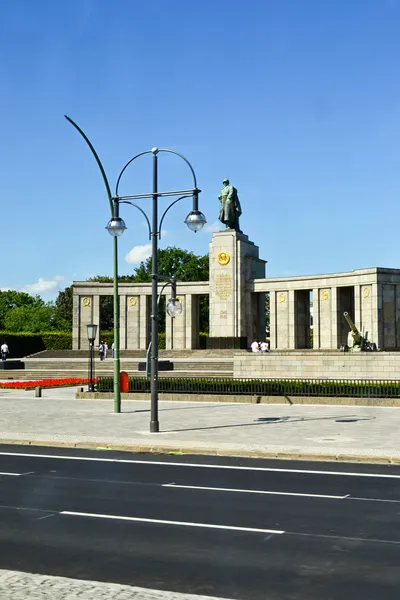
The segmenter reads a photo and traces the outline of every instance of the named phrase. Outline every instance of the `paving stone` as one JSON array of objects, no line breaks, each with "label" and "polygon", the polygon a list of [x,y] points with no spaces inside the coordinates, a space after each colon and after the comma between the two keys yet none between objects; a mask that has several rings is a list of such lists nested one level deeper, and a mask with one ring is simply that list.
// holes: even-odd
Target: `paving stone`
[{"label": "paving stone", "polygon": [[124,600],[219,600],[209,597],[165,591],[154,590],[110,583],[87,581],[60,577],[31,574],[5,570],[0,570],[0,600]]}]

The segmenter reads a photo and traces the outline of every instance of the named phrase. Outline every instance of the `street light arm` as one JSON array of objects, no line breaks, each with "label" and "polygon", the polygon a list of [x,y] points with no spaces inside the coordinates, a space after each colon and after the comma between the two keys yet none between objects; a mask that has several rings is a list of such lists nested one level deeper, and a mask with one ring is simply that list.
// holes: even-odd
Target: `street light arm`
[{"label": "street light arm", "polygon": [[165,288],[169,285],[170,281],[168,280],[162,287],[158,295],[158,297],[157,304],[159,305],[162,294]]},{"label": "street light arm", "polygon": [[127,167],[135,160],[141,156],[146,154],[153,153],[151,152],[153,151],[149,150],[140,153],[136,155],[127,162],[121,171],[118,177],[116,184],[116,190],[115,195],[118,196],[119,186],[121,178]]},{"label": "street light arm", "polygon": [[193,178],[194,184],[194,188],[197,188],[197,182],[195,173],[193,168],[190,162],[181,154],[175,151],[168,149],[160,149],[157,151],[161,152],[165,152],[174,154],[182,158],[189,167],[191,171]]},{"label": "street light arm", "polygon": [[151,233],[152,235],[150,222],[148,217],[144,210],[139,206],[136,204],[132,202],[124,200],[117,200],[117,202],[118,204],[125,203],[130,205],[136,208],[142,213],[146,220],[148,226],[149,234],[149,239],[151,239]]},{"label": "street light arm", "polygon": [[88,145],[98,165],[101,172],[106,189],[110,205],[111,215],[113,215],[113,206],[111,190],[104,168],[97,153],[89,139],[79,126],[70,118],[66,115],[64,115],[66,119],[70,122],[81,135],[84,139]]},{"label": "street light arm", "polygon": [[185,195],[180,197],[170,204],[164,212],[161,218],[159,225],[159,230],[158,235],[159,233],[159,239],[161,239],[162,224],[165,217],[170,208],[178,202],[183,199],[188,197],[192,197],[189,195]]},{"label": "street light arm", "polygon": [[[136,155],[127,162],[121,171],[117,179],[115,195],[118,196],[119,188],[120,181],[124,172],[131,163],[138,158],[146,154],[154,154],[153,150],[148,150],[140,153]],[[190,162],[181,154],[175,151],[168,149],[156,149],[157,153],[160,152],[164,152],[173,154],[181,158],[188,166],[193,176],[194,188],[197,189],[197,181],[195,173],[193,168]],[[74,124],[82,134],[85,138],[88,143],[90,144],[86,137],[80,129]]]}]

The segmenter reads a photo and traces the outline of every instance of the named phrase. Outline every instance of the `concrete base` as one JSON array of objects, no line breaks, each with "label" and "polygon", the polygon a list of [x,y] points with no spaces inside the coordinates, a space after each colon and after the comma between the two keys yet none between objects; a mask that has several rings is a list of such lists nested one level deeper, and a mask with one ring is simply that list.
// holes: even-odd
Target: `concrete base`
[{"label": "concrete base", "polygon": [[271,378],[276,379],[286,378],[299,379],[317,379],[380,380],[395,380],[400,379],[400,352],[378,352],[342,353],[338,351],[325,352],[321,351],[274,351],[266,354],[243,354],[234,356],[234,378],[255,379]]},{"label": "concrete base", "polygon": [[[400,407],[400,398],[362,398],[340,397],[330,397],[274,396],[225,395],[219,394],[185,394],[159,393],[159,400],[171,402],[237,403],[250,404],[269,404],[280,405],[284,404],[295,405],[355,406]],[[113,399],[113,394],[106,392],[76,392],[76,399],[87,399],[98,400]],[[150,394],[141,392],[121,393],[122,400],[140,401],[141,400],[149,400]]]},{"label": "concrete base", "polygon": [[17,369],[24,369],[25,365],[23,361],[19,360],[8,360],[4,361],[0,361],[0,371],[14,370]]}]

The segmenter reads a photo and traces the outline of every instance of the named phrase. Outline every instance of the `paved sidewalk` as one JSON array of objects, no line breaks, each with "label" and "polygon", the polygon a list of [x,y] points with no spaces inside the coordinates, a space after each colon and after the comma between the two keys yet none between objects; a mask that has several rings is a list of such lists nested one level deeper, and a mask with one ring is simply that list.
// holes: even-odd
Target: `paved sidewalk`
[{"label": "paved sidewalk", "polygon": [[15,571],[0,570],[0,600],[220,600],[216,598],[195,595],[153,590],[116,584],[80,580],[61,577],[44,576],[35,574],[22,573]]},{"label": "paved sidewalk", "polygon": [[34,398],[34,391],[0,390],[0,443],[25,443],[122,449],[137,451],[183,452],[188,453],[337,460],[358,460],[386,462],[400,462],[400,408],[353,406],[282,405],[178,402],[160,402],[159,416],[161,433],[149,434],[149,401],[123,401],[121,414],[114,414],[112,400],[76,400],[73,387],[56,390],[43,390],[43,398]]}]

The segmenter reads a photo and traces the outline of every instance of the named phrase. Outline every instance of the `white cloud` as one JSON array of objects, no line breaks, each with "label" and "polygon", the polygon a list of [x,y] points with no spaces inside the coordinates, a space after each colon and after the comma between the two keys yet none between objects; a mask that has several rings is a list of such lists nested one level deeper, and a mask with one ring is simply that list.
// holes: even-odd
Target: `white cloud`
[{"label": "white cloud", "polygon": [[125,257],[125,261],[129,264],[139,264],[144,261],[151,256],[152,248],[151,244],[147,244],[143,245],[134,246]]},{"label": "white cloud", "polygon": [[220,231],[222,226],[218,221],[213,222],[215,223],[210,224],[206,224],[202,230],[204,232],[212,233]]},{"label": "white cloud", "polygon": [[64,276],[56,276],[52,279],[39,278],[36,282],[19,286],[13,286],[5,287],[1,288],[1,291],[14,290],[27,293],[32,295],[41,294],[49,294],[59,291],[61,286],[61,282],[64,281]]}]

